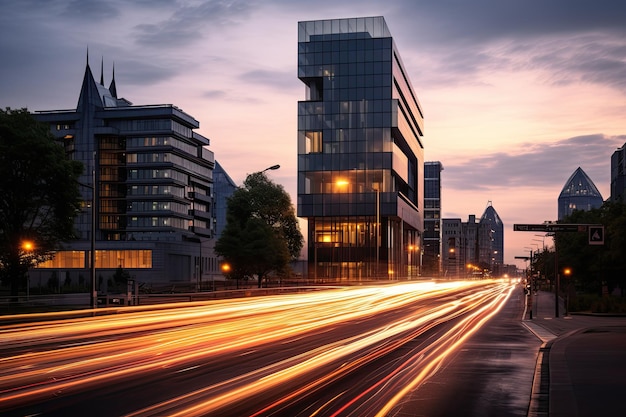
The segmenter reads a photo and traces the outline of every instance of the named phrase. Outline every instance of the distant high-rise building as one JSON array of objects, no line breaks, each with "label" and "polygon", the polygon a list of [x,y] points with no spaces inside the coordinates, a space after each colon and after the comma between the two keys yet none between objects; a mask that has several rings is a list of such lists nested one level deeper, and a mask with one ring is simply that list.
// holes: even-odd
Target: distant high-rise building
[{"label": "distant high-rise building", "polygon": [[580,210],[587,211],[592,209],[601,207],[603,203],[603,199],[600,193],[594,183],[582,169],[578,167],[566,182],[558,198],[558,220],[562,220],[565,217],[571,214],[576,210]]},{"label": "distant high-rise building", "polygon": [[423,112],[383,16],[298,22],[298,77],[306,85],[306,100],[298,102],[298,216],[308,220],[308,248],[309,276],[316,278],[393,278],[414,275],[419,269],[419,256],[410,249],[420,247],[424,222],[423,192],[424,178]]},{"label": "distant high-rise building", "polygon": [[460,218],[447,218],[442,220],[441,264],[442,272],[442,276],[450,278],[457,278],[461,276],[462,272],[462,266],[465,265],[465,254],[461,251],[464,249],[463,228],[463,224]]},{"label": "distant high-rise building", "polygon": [[626,142],[622,147],[617,149],[611,156],[611,195],[610,197],[611,201],[626,203]]},{"label": "distant high-rise building", "polygon": [[491,275],[499,276],[508,271],[503,265],[504,255],[504,246],[503,242],[504,226],[502,221],[490,202],[478,222],[475,215],[469,215],[468,222],[463,222],[459,219],[442,219],[442,267],[444,276],[453,277],[470,277]]},{"label": "distant high-rise building", "polygon": [[[216,265],[212,252],[207,247],[214,236],[213,183],[214,155],[209,149],[209,140],[194,131],[200,125],[193,117],[172,105],[153,105],[137,106],[118,96],[114,76],[109,88],[104,86],[102,73],[98,84],[95,80],[87,62],[76,110],[56,110],[35,112],[35,118],[49,125],[53,134],[64,147],[69,158],[81,161],[86,169],[79,179],[85,207],[75,220],[78,239],[69,243],[50,260],[41,264],[31,272],[31,283],[45,284],[52,273],[59,274],[75,283],[88,279],[90,268],[90,252],[92,237],[95,241],[95,267],[100,281],[104,286],[118,267],[124,268],[136,281],[150,285],[177,283],[187,287],[201,284],[204,273],[210,273],[210,265]],[[91,216],[96,216],[94,229]]]},{"label": "distant high-rise building", "polygon": [[490,201],[479,222],[478,233],[478,261],[480,265],[488,265],[493,275],[500,275],[500,271],[503,264],[504,256],[504,225],[498,214]]},{"label": "distant high-rise building", "polygon": [[430,276],[432,275],[436,276],[440,274],[441,266],[441,173],[444,169],[441,162],[438,161],[434,162],[425,162],[424,167],[424,227],[422,255],[422,275]]}]

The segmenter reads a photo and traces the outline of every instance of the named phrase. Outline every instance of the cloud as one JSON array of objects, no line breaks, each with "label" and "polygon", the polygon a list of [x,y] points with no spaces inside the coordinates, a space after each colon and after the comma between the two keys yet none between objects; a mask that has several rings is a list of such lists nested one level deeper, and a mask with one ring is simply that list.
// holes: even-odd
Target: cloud
[{"label": "cloud", "polygon": [[237,77],[243,82],[256,85],[260,85],[283,92],[287,90],[301,91],[298,89],[302,83],[294,76],[296,72],[295,66],[287,71],[269,70],[256,69],[242,73]]},{"label": "cloud", "polygon": [[92,22],[100,21],[112,19],[118,17],[121,13],[117,8],[113,6],[112,2],[106,2],[98,0],[75,0],[69,2],[66,7],[60,15],[70,17],[75,19],[91,21]]},{"label": "cloud", "polygon": [[212,99],[217,99],[226,98],[227,94],[227,91],[223,90],[217,90],[213,89],[215,90],[207,90],[202,93],[202,97]]},{"label": "cloud", "polygon": [[449,163],[444,162],[445,170],[442,181],[448,189],[486,191],[496,189],[509,189],[514,194],[516,189],[527,187],[553,188],[559,191],[576,168],[581,167],[597,185],[608,183],[610,175],[610,158],[615,149],[626,143],[626,135],[609,137],[601,134],[570,138],[546,144],[525,143],[515,152],[496,152],[469,159],[460,163],[453,162]]},{"label": "cloud", "polygon": [[205,1],[197,3],[184,3],[174,9],[171,14],[154,23],[139,24],[133,28],[134,38],[138,45],[149,47],[170,48],[185,46],[202,39],[209,34],[230,29],[247,18],[254,7],[254,2],[242,0],[219,0],[217,1]]},{"label": "cloud", "polygon": [[486,43],[503,39],[534,39],[547,35],[605,31],[625,33],[626,3],[619,0],[604,0],[601,5],[585,0],[555,0],[548,2],[529,2],[525,0],[509,0],[504,2],[491,0],[477,0],[469,2],[462,0],[449,0],[417,2],[406,0],[401,2],[393,2],[397,6],[393,16],[401,21],[400,26],[419,33],[424,43],[448,43],[467,44]]}]

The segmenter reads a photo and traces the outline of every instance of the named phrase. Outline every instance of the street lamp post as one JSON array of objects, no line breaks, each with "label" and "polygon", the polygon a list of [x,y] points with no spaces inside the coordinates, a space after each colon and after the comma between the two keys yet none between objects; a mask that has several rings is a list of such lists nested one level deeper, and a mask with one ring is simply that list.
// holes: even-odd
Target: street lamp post
[{"label": "street lamp post", "polygon": [[88,184],[80,182],[78,184],[91,190],[91,229],[90,233],[91,237],[90,242],[90,264],[91,286],[90,302],[92,310],[96,308],[97,304],[96,277],[96,272],[95,263],[96,259],[95,254],[95,247],[96,217],[96,184],[95,155],[95,151],[94,153],[92,171],[92,183]]},{"label": "street lamp post", "polygon": [[95,264],[96,260],[95,251],[95,243],[96,221],[96,181],[95,158],[95,151],[94,154],[94,165],[92,168],[92,199],[91,203],[92,207],[91,220],[91,240],[90,244],[91,248],[90,253],[91,260],[90,264],[91,280],[92,285],[91,292],[91,305],[92,309],[95,309],[97,305],[96,274]]},{"label": "street lamp post", "polygon": [[[35,246],[33,242],[31,241],[23,241],[22,244],[22,249],[25,253],[29,253],[31,254],[35,251]],[[27,283],[26,287],[27,296],[27,300],[29,300],[30,294],[30,273],[31,272],[27,271]],[[29,261],[29,265],[30,267],[30,263]]]}]

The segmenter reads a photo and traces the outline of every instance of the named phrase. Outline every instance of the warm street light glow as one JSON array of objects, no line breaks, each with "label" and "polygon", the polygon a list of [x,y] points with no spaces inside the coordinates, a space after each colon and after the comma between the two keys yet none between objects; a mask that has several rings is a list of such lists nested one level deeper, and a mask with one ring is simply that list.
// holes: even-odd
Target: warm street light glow
[{"label": "warm street light glow", "polygon": [[29,241],[23,241],[22,244],[22,249],[29,252],[34,250],[34,246],[33,242]]},{"label": "warm street light glow", "polygon": [[231,268],[229,264],[225,263],[223,264],[222,264],[221,268],[224,273],[226,273],[230,272]]},{"label": "warm street light glow", "polygon": [[571,275],[571,269],[569,268],[565,268],[564,271],[564,275],[568,276]]}]

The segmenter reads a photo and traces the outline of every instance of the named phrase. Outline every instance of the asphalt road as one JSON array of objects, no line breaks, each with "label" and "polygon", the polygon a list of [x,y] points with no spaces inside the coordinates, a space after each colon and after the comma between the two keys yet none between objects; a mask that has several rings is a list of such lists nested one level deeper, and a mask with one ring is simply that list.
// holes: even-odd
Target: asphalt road
[{"label": "asphalt road", "polygon": [[520,287],[511,296],[500,312],[465,343],[442,368],[419,389],[409,396],[397,417],[427,417],[450,416],[485,417],[527,416],[537,356],[542,342],[531,334],[521,321],[524,309],[524,296]]},{"label": "asphalt road", "polygon": [[44,416],[290,416],[430,416],[443,415],[488,416],[525,415],[539,341],[520,325],[521,292],[507,283],[493,282],[460,283],[409,283],[376,287],[361,287],[254,299],[243,299],[181,304],[179,308],[130,309],[119,315],[0,326],[0,411],[3,416],[39,415]]}]

